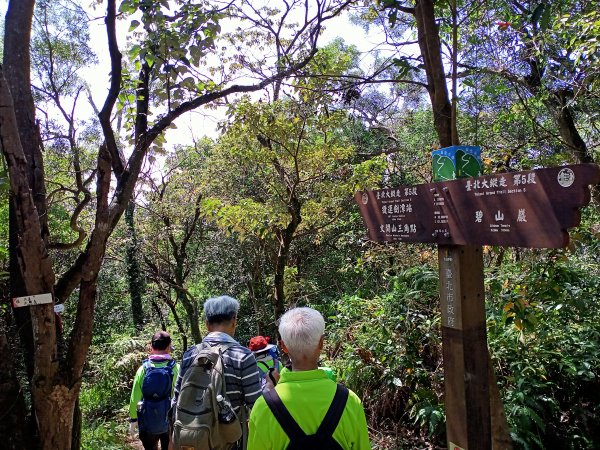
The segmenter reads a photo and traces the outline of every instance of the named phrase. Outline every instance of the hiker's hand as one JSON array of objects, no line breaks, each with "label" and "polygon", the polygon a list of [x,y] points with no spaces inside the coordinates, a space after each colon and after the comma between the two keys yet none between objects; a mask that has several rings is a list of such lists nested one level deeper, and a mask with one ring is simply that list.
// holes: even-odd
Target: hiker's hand
[{"label": "hiker's hand", "polygon": [[138,422],[136,421],[134,422],[130,422],[129,427],[128,434],[131,436],[135,436],[138,432]]}]

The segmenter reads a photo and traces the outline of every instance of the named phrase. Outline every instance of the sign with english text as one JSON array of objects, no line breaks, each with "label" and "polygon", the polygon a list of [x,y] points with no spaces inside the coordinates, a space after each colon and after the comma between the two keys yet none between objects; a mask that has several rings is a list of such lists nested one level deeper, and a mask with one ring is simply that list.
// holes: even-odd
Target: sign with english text
[{"label": "sign with english text", "polygon": [[593,164],[574,165],[492,175],[412,186],[405,186],[357,193],[355,197],[371,240],[378,242],[398,242],[431,243],[446,245],[489,245],[546,248],[558,248],[566,246],[569,240],[567,229],[577,226],[580,221],[580,208],[588,204],[590,199],[589,186],[600,183],[600,167]]}]

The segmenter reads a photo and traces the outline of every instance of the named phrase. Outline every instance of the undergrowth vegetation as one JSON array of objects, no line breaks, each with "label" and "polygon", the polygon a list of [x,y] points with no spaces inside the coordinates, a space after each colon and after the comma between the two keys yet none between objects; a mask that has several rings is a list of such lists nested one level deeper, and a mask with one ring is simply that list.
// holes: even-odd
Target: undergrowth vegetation
[{"label": "undergrowth vegetation", "polygon": [[[501,265],[490,256],[494,249],[488,249],[486,283],[488,342],[515,449],[591,449],[600,447],[600,384],[598,377],[600,362],[600,271],[596,254],[588,248],[598,243],[594,235],[586,235],[586,246],[574,245],[566,251],[530,251],[506,255]],[[381,272],[377,284],[364,284],[359,292],[343,294],[334,300],[310,303],[323,311],[328,323],[323,363],[333,368],[339,380],[357,392],[363,400],[367,413],[373,447],[379,449],[443,448],[445,440],[444,385],[437,267],[431,261],[398,270]],[[124,330],[104,343],[96,343],[90,356],[80,402],[84,418],[83,447],[89,449],[124,448],[128,402],[133,376],[145,354],[148,337],[154,330],[150,324],[140,333]],[[257,330],[251,323],[244,320],[239,331],[242,343]],[[180,358],[182,348],[174,353]]]},{"label": "undergrowth vegetation", "polygon": [[356,296],[343,296],[336,303],[337,315],[330,317],[331,323],[327,337],[330,344],[328,355],[332,365],[336,367],[340,378],[362,397],[369,417],[371,430],[387,430],[392,432],[382,437],[373,436],[375,441],[389,442],[390,434],[397,436],[396,444],[409,440],[439,436],[444,428],[444,415],[441,394],[443,390],[443,379],[441,367],[441,350],[440,317],[437,305],[438,278],[435,269],[428,267],[421,267],[408,270],[389,279],[390,292],[368,298]]},{"label": "undergrowth vegetation", "polygon": [[[600,274],[597,253],[589,252],[589,245],[597,245],[596,237],[588,235],[586,246],[573,245],[570,251],[541,252],[537,251],[522,252],[516,260],[488,268],[486,276],[488,332],[488,342],[515,448],[526,449],[591,449],[600,447],[600,386],[598,370],[600,366]],[[443,371],[437,269],[420,265],[388,277],[385,292],[359,296],[347,295],[340,298],[335,305],[336,314],[330,318],[328,358],[342,380],[361,395],[369,415],[373,444],[379,448],[426,448],[426,443],[443,446],[445,441],[445,423],[443,399]]]}]

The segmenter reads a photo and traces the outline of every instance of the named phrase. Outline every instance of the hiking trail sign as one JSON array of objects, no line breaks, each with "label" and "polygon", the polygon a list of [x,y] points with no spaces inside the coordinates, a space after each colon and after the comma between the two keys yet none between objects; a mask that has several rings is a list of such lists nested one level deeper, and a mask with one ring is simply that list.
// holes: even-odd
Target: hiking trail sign
[{"label": "hiking trail sign", "polygon": [[20,307],[53,303],[52,293],[43,293],[45,294],[32,295],[20,297],[16,297],[12,299],[13,307],[16,308]]},{"label": "hiking trail sign", "polygon": [[[535,170],[490,175],[356,193],[356,198],[371,240],[378,242],[438,243],[446,417],[448,449],[490,450],[493,442],[500,448],[513,448],[510,442],[503,441],[504,436],[493,436],[492,428],[502,430],[505,419],[487,345],[482,245],[545,248],[560,248],[569,244],[568,229],[580,223],[579,209],[590,202],[589,185],[600,183],[600,167],[591,163]],[[460,146],[442,149],[455,159]]]},{"label": "hiking trail sign", "polygon": [[590,199],[589,185],[600,183],[600,168],[593,164],[574,165],[519,172],[505,173],[433,183],[362,192],[358,192],[355,197],[371,240],[377,242],[395,242],[434,243],[442,245],[488,245],[545,248],[564,248],[568,243],[567,229],[578,225],[580,221],[579,208],[588,204]]}]

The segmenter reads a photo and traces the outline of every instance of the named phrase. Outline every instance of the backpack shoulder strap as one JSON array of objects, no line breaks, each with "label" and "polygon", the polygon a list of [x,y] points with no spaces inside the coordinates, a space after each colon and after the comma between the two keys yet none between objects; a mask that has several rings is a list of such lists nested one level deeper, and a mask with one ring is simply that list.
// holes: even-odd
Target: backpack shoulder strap
[{"label": "backpack shoulder strap", "polygon": [[257,365],[261,365],[265,367],[264,372],[268,372],[270,368],[268,364],[264,361],[257,361]]},{"label": "backpack shoulder strap", "polygon": [[175,368],[176,363],[177,362],[173,359],[170,359],[166,366],[168,369],[171,376],[173,375],[172,373],[174,366]]},{"label": "backpack shoulder strap", "polygon": [[221,354],[234,345],[235,345],[235,342],[217,343],[213,345],[205,342],[201,342],[196,346],[199,352],[203,350],[214,351],[216,348],[220,354]]},{"label": "backpack shoulder strap", "polygon": [[[167,368],[171,377],[174,376],[172,372],[176,362],[173,358],[163,367]],[[152,364],[150,359],[147,359],[143,361],[143,365],[144,369],[146,372],[150,369],[154,369],[156,367],[152,365]]]},{"label": "backpack shoulder strap", "polygon": [[316,434],[325,437],[331,437],[340,421],[346,405],[349,394],[348,389],[341,384],[337,384],[337,389],[331,404]]},{"label": "backpack shoulder strap", "polygon": [[307,436],[304,432],[293,418],[281,400],[275,389],[271,389],[263,393],[266,402],[276,419],[290,439],[291,443]]},{"label": "backpack shoulder strap", "polygon": [[173,370],[176,364],[176,360],[172,359],[167,363],[166,368],[171,381],[171,384],[173,384],[174,376]]},{"label": "backpack shoulder strap", "polygon": [[213,364],[213,369],[211,377],[211,382],[214,387],[214,391],[215,395],[220,393],[227,399],[227,394],[225,378],[225,363],[223,357],[224,352],[234,345],[235,345],[235,342],[227,342],[225,343],[220,343],[213,345],[202,343],[203,346],[201,350],[205,350],[211,353],[210,359]]},{"label": "backpack shoulder strap", "polygon": [[225,352],[227,350],[236,344],[235,342],[228,342],[224,343],[218,344],[218,347],[221,353]]}]

